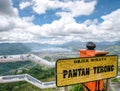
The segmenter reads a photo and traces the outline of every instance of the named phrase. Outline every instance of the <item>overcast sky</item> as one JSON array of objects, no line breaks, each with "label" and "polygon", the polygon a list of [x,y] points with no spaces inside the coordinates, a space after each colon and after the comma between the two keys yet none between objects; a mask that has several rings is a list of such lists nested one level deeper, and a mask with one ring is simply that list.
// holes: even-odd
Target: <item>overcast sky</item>
[{"label": "overcast sky", "polygon": [[36,42],[43,43],[56,44],[60,44],[72,41],[82,41],[80,42],[89,41],[119,41],[120,39],[120,0],[0,0],[0,42]]}]

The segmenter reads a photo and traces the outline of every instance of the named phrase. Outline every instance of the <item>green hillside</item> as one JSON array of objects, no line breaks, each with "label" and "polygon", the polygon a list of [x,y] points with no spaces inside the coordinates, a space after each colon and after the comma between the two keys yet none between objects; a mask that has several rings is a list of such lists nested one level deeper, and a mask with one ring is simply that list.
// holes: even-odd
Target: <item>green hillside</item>
[{"label": "green hillside", "polygon": [[[48,69],[43,67],[39,65],[34,65],[36,66],[29,68],[31,67],[25,67],[22,69],[21,69],[20,73],[18,70],[11,72],[8,73],[13,74],[25,74],[26,73],[42,81],[46,81],[44,82],[48,81],[52,81],[55,80],[55,69]],[[26,82],[16,82],[14,83],[8,83],[0,84],[0,91],[53,91],[53,89],[49,89],[41,90],[41,89],[30,84]]]},{"label": "green hillside", "polygon": [[120,56],[120,46],[116,45],[112,45],[114,46],[110,46],[105,49],[105,51],[107,51],[111,53],[109,54],[115,54]]},{"label": "green hillside", "polygon": [[22,54],[30,52],[30,49],[22,44],[23,43],[0,43],[0,55],[11,55],[18,54]]}]

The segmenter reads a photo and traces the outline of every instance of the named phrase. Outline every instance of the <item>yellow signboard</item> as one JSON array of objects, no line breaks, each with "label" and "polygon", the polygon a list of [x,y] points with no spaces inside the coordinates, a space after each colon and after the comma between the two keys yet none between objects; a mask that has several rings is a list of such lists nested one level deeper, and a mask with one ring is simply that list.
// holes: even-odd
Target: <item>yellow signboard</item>
[{"label": "yellow signboard", "polygon": [[118,56],[114,55],[110,55],[112,56],[105,56],[84,58],[75,58],[65,59],[61,59],[57,60],[56,65],[56,85],[59,86],[64,86],[74,84],[87,82],[103,79],[109,78],[117,76],[118,69],[117,71],[118,65]]}]

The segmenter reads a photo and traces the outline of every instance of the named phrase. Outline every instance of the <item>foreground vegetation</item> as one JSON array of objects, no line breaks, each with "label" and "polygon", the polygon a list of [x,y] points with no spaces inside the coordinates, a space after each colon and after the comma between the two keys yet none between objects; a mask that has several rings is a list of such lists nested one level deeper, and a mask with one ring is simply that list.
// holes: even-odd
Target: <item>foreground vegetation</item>
[{"label": "foreground vegetation", "polygon": [[45,89],[43,90],[30,84],[26,82],[18,82],[14,83],[10,83],[0,84],[0,91],[52,91],[55,89]]},{"label": "foreground vegetation", "polygon": [[[7,76],[9,74],[25,74],[26,73],[42,81],[46,81],[44,82],[48,81],[52,81],[55,80],[55,69],[51,68],[53,69],[50,69],[43,67],[39,65],[36,65],[30,68],[28,66],[23,68],[19,70],[16,70],[8,72]],[[8,83],[0,84],[0,91],[48,91],[53,91],[53,89],[49,89],[49,90],[48,89],[42,90],[37,87],[34,86],[26,82],[17,82],[13,83]],[[34,63],[30,63],[29,65],[32,64]]]}]

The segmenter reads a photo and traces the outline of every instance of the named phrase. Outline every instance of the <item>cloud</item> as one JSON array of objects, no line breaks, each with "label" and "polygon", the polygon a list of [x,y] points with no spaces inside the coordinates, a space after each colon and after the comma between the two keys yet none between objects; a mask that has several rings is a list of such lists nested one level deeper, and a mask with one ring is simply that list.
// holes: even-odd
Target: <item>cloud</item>
[{"label": "cloud", "polygon": [[109,29],[112,33],[112,31],[117,32],[119,32],[120,26],[119,27],[120,23],[120,19],[119,21],[120,15],[120,9],[116,9],[118,10],[111,12],[113,13],[100,17],[105,21],[100,24],[101,28],[102,28],[109,31]]},{"label": "cloud", "polygon": [[[61,18],[61,19],[50,24],[45,25],[44,24],[41,28],[45,29],[44,34],[46,34],[47,38],[48,36],[50,37],[54,37],[52,36],[56,37],[55,39],[56,41],[58,36],[58,40],[62,43],[63,41],[64,43],[68,41],[98,41],[96,42],[105,41],[119,41],[120,39],[120,30],[119,32],[120,26],[119,27],[120,23],[120,19],[119,21],[120,15],[119,17],[120,13],[120,9],[114,11],[109,14],[102,16],[101,15],[101,19],[103,19],[103,22],[99,23],[97,19],[91,20],[87,20],[83,23],[79,24],[81,23],[75,23],[77,22],[73,19],[75,18],[69,18],[71,17],[65,18]],[[56,43],[55,40],[54,42]],[[53,39],[52,40],[53,42]]]},{"label": "cloud", "polygon": [[[54,20],[52,23],[48,24],[43,24],[42,26],[33,24],[32,22],[36,17],[33,15],[32,15],[25,17],[20,18],[18,14],[19,14],[19,11],[15,8],[12,6],[12,2],[9,1],[11,0],[3,0],[1,1],[0,2],[0,20],[1,18],[0,25],[0,41],[23,42],[32,42],[30,41],[45,43],[55,44],[59,44],[71,41],[115,41],[120,39],[120,30],[119,32],[120,26],[120,19],[119,21],[120,15],[120,9],[118,9],[112,12],[111,13],[100,17],[103,21],[104,22],[99,23],[98,19],[90,20],[89,19],[85,21],[82,23],[77,23],[74,17],[82,15],[88,15],[94,12],[95,6],[97,3],[96,1],[92,1],[86,2],[82,0],[69,0],[64,1],[54,0],[45,0],[47,1],[41,0],[33,0],[32,3],[34,2],[33,7],[33,9],[36,13],[41,14],[45,13],[48,10],[61,9],[61,11],[56,11],[56,15],[60,15],[62,17],[58,20]],[[30,6],[28,5],[24,5],[20,8],[24,10],[24,8]]]},{"label": "cloud", "polygon": [[6,32],[2,33],[4,32],[0,33],[0,37],[1,41],[7,42],[5,41],[14,42],[25,42],[23,41],[29,42],[33,40],[31,40],[32,38],[34,36],[29,33],[27,33],[23,32],[25,33],[21,32],[17,32],[13,31],[15,32]]},{"label": "cloud", "polygon": [[99,23],[99,30],[105,32],[101,34],[103,34],[103,38],[105,38],[105,40],[111,41],[120,40],[120,29],[119,31],[120,27],[119,24],[120,26],[120,19],[119,21],[120,15],[120,9],[116,9],[118,10],[114,11],[111,13],[107,15],[100,17],[104,20],[103,21],[100,25]]},{"label": "cloud", "polygon": [[62,2],[64,1],[54,0],[44,0],[46,1],[42,0],[33,0],[34,4],[33,5],[33,9],[36,13],[41,14],[45,13],[47,10],[56,9],[61,9],[61,11],[56,11],[56,15],[58,15],[62,17],[65,16],[76,17],[80,15],[88,15],[92,13],[95,8],[95,6],[97,2],[95,0],[90,2],[86,2],[83,0],[72,0],[72,1],[70,0],[66,1]]},{"label": "cloud", "polygon": [[33,14],[32,16],[24,17],[23,16],[22,20],[28,22],[32,22],[35,18]]},{"label": "cloud", "polygon": [[23,9],[33,4],[29,2],[22,2],[22,4],[21,2],[19,6],[21,10],[22,9]]},{"label": "cloud", "polygon": [[7,0],[0,0],[0,15],[14,16],[18,15],[17,14],[17,9],[13,8],[12,6],[12,2]]},{"label": "cloud", "polygon": [[8,31],[13,29],[15,24],[13,18],[19,17],[18,16],[18,10],[17,9],[12,7],[12,2],[7,0],[0,0],[0,20],[1,18],[0,25],[0,32],[3,31],[1,32],[6,31]]},{"label": "cloud", "polygon": [[14,22],[12,22],[12,19],[8,19],[8,17],[5,17],[0,15],[1,22],[0,23],[0,32],[7,31],[8,31],[14,28]]},{"label": "cloud", "polygon": [[120,13],[120,9],[118,9],[114,11],[109,14],[102,16],[101,15],[101,19],[103,19],[103,22],[98,24],[92,24],[90,20],[87,20],[87,21],[90,25],[87,27],[89,31],[90,29],[91,33],[92,34],[90,34],[93,41],[119,41],[120,39],[120,33],[119,28],[120,30],[119,24],[120,26],[120,19],[119,21],[120,15],[119,17]]},{"label": "cloud", "polygon": [[32,26],[36,26],[32,24],[31,23],[31,22],[34,18],[34,16],[21,18],[18,16],[18,11],[16,7],[15,9],[12,5],[12,2],[9,0],[0,0],[0,20],[1,18],[0,25],[0,41],[25,41],[32,40],[33,35],[27,31],[27,27]]}]

